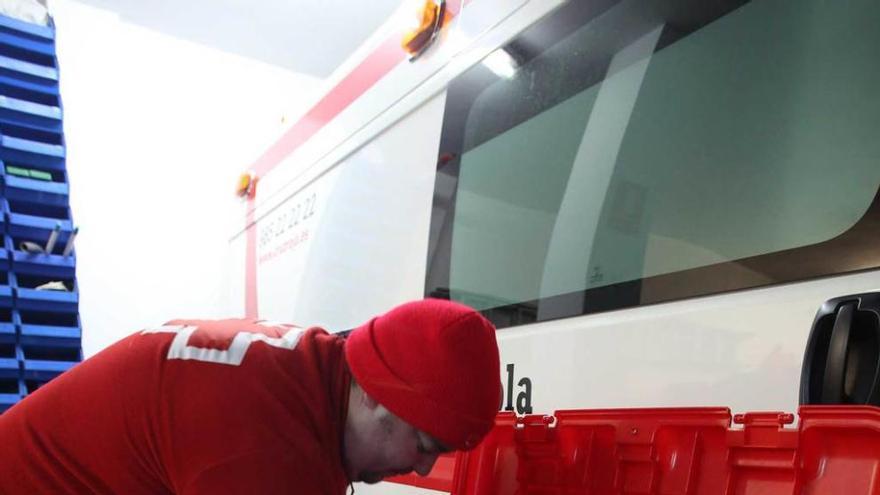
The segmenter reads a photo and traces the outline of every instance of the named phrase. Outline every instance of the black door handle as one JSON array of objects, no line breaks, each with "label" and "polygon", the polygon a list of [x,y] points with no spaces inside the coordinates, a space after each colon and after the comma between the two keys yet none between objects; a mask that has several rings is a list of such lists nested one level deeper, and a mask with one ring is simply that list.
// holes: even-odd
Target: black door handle
[{"label": "black door handle", "polygon": [[802,367],[800,397],[800,404],[867,404],[880,406],[880,290],[837,297],[823,303],[814,320],[807,343]]},{"label": "black door handle", "polygon": [[826,364],[824,372],[821,396],[821,404],[837,404],[846,403],[844,386],[848,351],[855,307],[855,302],[841,305],[836,316],[829,345]]}]

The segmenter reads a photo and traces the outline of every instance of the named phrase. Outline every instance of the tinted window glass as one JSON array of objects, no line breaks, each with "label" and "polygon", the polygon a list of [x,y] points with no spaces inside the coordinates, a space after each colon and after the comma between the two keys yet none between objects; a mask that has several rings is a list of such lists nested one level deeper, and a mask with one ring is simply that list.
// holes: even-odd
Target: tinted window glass
[{"label": "tinted window glass", "polygon": [[484,310],[501,326],[875,267],[879,228],[870,228],[880,177],[880,99],[873,96],[880,83],[880,2],[847,2],[762,0],[749,2],[572,2],[454,81],[448,98],[437,181],[427,293],[463,301]]}]

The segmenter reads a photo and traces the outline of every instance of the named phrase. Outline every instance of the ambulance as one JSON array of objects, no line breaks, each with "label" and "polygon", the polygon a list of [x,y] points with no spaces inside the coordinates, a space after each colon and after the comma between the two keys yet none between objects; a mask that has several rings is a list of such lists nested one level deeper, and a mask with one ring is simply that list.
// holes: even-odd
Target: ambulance
[{"label": "ambulance", "polygon": [[[406,29],[412,6],[389,20],[334,75],[319,100],[251,165],[240,216],[229,241],[229,308],[251,316],[347,330],[401,302],[430,296],[460,301],[478,309],[498,327],[504,395],[499,410],[525,414],[551,413],[556,409],[721,406],[737,411],[795,411],[801,403],[880,404],[880,123],[880,3],[875,0],[429,0],[414,32]],[[358,493],[439,493],[430,481],[359,488]]]}]

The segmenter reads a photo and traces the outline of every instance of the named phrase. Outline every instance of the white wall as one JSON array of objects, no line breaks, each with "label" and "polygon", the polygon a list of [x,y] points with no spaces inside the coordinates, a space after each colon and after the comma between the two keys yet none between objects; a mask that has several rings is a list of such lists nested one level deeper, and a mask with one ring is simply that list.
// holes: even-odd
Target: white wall
[{"label": "white wall", "polygon": [[220,292],[229,235],[243,219],[242,209],[233,192],[237,178],[282,131],[282,117],[294,121],[314,98],[319,79],[181,40],[123,22],[115,14],[71,0],[52,0],[49,5],[57,26],[57,47],[59,59],[73,219],[81,227],[76,247],[84,353],[87,357],[139,328],[177,318],[237,316],[224,309]]}]

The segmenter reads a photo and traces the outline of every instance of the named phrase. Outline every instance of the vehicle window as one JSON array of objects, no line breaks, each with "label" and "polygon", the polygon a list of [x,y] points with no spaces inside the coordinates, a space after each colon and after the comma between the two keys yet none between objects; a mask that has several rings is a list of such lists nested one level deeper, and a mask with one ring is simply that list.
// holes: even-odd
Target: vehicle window
[{"label": "vehicle window", "polygon": [[865,269],[880,266],[877,192],[880,181],[880,98],[875,98],[880,76],[880,1],[757,0],[724,2],[678,1],[571,2],[456,79],[449,88],[436,185],[426,294],[462,301],[482,309],[499,327]]}]

